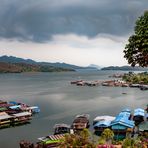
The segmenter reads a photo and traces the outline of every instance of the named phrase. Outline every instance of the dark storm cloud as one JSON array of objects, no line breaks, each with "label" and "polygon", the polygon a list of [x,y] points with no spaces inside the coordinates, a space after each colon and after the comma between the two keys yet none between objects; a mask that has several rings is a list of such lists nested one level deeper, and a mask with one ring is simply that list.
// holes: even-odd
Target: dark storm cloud
[{"label": "dark storm cloud", "polygon": [[0,38],[15,39],[13,38],[23,41],[29,40],[37,42],[45,42],[51,39],[53,35],[60,34],[66,34],[71,33],[88,36],[90,38],[94,37],[100,33],[103,33],[115,35],[124,35],[128,34],[133,31],[134,23],[138,16],[142,15],[144,11],[148,8],[148,0],[88,0],[0,0]]}]

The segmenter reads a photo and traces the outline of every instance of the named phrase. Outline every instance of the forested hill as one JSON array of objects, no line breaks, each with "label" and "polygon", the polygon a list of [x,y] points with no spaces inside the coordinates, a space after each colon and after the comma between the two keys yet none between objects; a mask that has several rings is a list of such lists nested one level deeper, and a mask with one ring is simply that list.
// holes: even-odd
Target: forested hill
[{"label": "forested hill", "polygon": [[148,71],[148,68],[144,68],[136,66],[135,67],[127,66],[108,66],[110,67],[105,67],[100,70],[116,70],[129,71]]},{"label": "forested hill", "polygon": [[70,71],[74,71],[73,69],[69,69],[50,66],[45,66],[32,64],[20,63],[12,63],[0,62],[0,73],[14,73],[29,72],[55,72]]},{"label": "forested hill", "polygon": [[67,69],[71,70],[82,69],[97,69],[95,68],[90,66],[88,67],[82,67],[70,64],[65,63],[61,63],[57,62],[56,63],[44,62],[37,62],[31,59],[25,59],[12,56],[8,56],[4,55],[6,56],[1,56],[0,58],[0,62],[2,62],[12,64],[22,63],[37,66],[42,66],[47,68],[48,67],[49,67],[53,69],[54,66],[56,69],[56,71],[58,67],[60,70],[64,69],[62,70],[67,70]]}]

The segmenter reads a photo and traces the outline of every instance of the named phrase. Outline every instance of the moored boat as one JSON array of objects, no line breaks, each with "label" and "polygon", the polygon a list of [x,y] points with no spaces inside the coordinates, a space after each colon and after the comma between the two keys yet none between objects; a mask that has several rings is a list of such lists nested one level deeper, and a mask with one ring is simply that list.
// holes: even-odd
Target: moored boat
[{"label": "moored boat", "polygon": [[133,120],[134,120],[136,125],[138,125],[142,122],[144,121],[145,114],[144,109],[138,108],[134,110]]},{"label": "moored boat", "polygon": [[72,124],[72,126],[71,126],[74,131],[78,130],[82,130],[86,128],[89,128],[90,124],[89,123],[89,115],[87,114],[83,114],[81,115],[77,115],[74,120]]},{"label": "moored boat", "polygon": [[114,138],[118,140],[121,140],[125,138],[126,136],[127,131],[131,131],[132,133],[134,126],[135,126],[134,121],[130,120],[130,117],[131,115],[129,111],[123,110],[125,111],[123,111],[116,116],[115,120],[112,121],[110,125],[112,130],[113,130],[114,134],[115,134]]},{"label": "moored boat", "polygon": [[1,112],[0,115],[0,128],[6,127],[10,126],[11,122],[11,121],[13,117],[4,112]]},{"label": "moored boat", "polygon": [[33,114],[38,113],[40,112],[40,108],[37,106],[30,106],[28,107],[24,107],[20,108],[24,111],[27,111],[33,113]]},{"label": "moored boat", "polygon": [[12,114],[13,118],[12,124],[15,125],[27,123],[32,119],[31,115],[32,117],[32,113],[28,112],[20,112],[22,113]]},{"label": "moored boat", "polygon": [[61,123],[63,124],[55,124],[54,129],[54,135],[61,134],[70,133],[70,129],[71,131],[70,126],[70,125],[65,124]]},{"label": "moored boat", "polygon": [[97,117],[93,120],[94,134],[100,136],[101,134],[104,130],[104,129],[109,128],[110,128],[111,121],[112,121],[116,118],[112,116],[99,116]]}]

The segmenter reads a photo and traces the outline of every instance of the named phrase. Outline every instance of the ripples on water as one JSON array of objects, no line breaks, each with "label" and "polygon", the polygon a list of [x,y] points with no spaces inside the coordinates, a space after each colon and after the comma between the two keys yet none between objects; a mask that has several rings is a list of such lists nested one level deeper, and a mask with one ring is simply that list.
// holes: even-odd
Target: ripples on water
[{"label": "ripples on water", "polygon": [[[0,130],[0,147],[4,148],[8,148],[12,147],[15,148],[19,147],[18,142],[23,139],[29,140],[36,141],[38,137],[45,136],[53,133],[53,127],[55,123],[63,123],[71,124],[75,115],[82,113],[89,113],[91,117],[91,122],[96,116],[101,115],[112,115],[114,116],[120,112],[124,108],[129,108],[133,109],[137,107],[145,108],[147,101],[148,91],[142,91],[138,89],[134,88],[108,87],[101,86],[91,87],[86,86],[82,87],[70,84],[70,81],[81,79],[86,80],[104,80],[109,79],[108,76],[117,73],[114,71],[85,71],[80,72],[42,73],[34,73],[12,74],[0,74],[0,99],[11,101],[23,102],[27,104],[34,105],[38,105],[42,111],[37,115],[35,116],[31,122],[31,124],[17,127],[4,129]],[[121,94],[123,93],[128,93],[125,95]]]}]

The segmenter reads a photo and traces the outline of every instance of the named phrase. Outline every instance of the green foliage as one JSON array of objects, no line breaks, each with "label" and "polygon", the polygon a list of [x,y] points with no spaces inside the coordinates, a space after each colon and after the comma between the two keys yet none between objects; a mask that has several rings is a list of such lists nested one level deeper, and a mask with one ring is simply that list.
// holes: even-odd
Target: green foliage
[{"label": "green foliage", "polygon": [[137,19],[135,29],[134,28],[135,34],[131,36],[130,36],[128,41],[130,42],[126,45],[124,52],[125,54],[124,56],[128,61],[129,64],[131,64],[131,66],[134,66],[138,64],[139,66],[146,67],[148,66],[148,11],[146,11],[143,16],[142,16]]},{"label": "green foliage", "polygon": [[99,145],[103,145],[107,142],[106,141],[105,139],[101,137],[101,139],[100,137],[98,143]]},{"label": "green foliage", "polygon": [[106,129],[102,132],[101,137],[107,141],[111,139],[113,139],[114,135],[113,131],[110,129],[108,128]]},{"label": "green foliage", "polygon": [[91,137],[91,135],[88,129],[85,129],[78,134],[70,134],[66,135],[63,142],[62,141],[59,147],[60,148],[66,148],[64,147],[69,148],[78,148],[82,147],[89,148],[94,148],[96,147],[95,144],[92,143],[90,139]]},{"label": "green foliage", "polygon": [[135,84],[138,83],[144,84],[148,84],[148,73],[144,72],[146,73],[142,73],[134,74],[135,73],[129,74],[131,73],[127,74],[123,74],[125,75],[121,78],[125,81],[128,82]]},{"label": "green foliage", "polygon": [[134,145],[135,141],[133,140],[135,139],[127,138],[125,139],[124,140],[122,146],[124,148],[135,148]]}]

